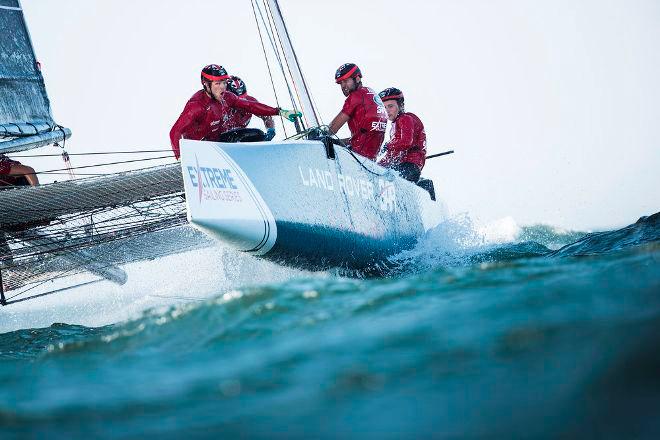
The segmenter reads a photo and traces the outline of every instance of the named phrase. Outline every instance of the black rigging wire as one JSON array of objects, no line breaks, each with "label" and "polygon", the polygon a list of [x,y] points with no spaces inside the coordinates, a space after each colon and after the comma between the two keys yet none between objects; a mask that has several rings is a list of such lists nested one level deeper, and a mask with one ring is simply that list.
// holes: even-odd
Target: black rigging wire
[{"label": "black rigging wire", "polygon": [[[34,285],[20,292],[15,294],[12,296],[8,296],[7,299],[8,301],[18,297],[48,282],[50,282],[55,278],[50,278],[52,279],[47,279]],[[75,266],[63,272],[61,272],[57,278],[65,277],[72,272],[80,268],[80,266]],[[18,301],[13,301],[16,302]]]},{"label": "black rigging wire", "polygon": [[[285,37],[287,42],[288,42],[291,53],[295,61],[296,66],[301,78],[302,84],[309,99],[312,106],[310,110],[314,115],[315,119],[319,120],[317,107],[315,103],[307,88],[307,84],[299,64],[296,52],[291,41],[291,38],[285,25],[282,18],[282,22],[284,26]],[[278,3],[275,3],[275,7],[277,8],[279,17],[282,17],[282,14]],[[300,95],[301,91],[296,88],[298,99],[302,106],[302,100],[300,99]],[[291,73],[291,68],[287,62],[287,67],[289,68],[289,72],[293,80],[293,76]],[[278,32],[278,38],[281,46],[282,37],[280,37]],[[270,12],[271,17],[274,21],[272,10]],[[270,5],[268,5],[269,9],[270,11]],[[295,81],[294,86],[295,88]]]},{"label": "black rigging wire", "polygon": [[[26,291],[8,298],[8,300],[11,300],[6,302],[6,305],[9,305],[33,299],[46,296],[75,288],[82,287],[93,284],[101,282],[106,280],[101,278],[101,279],[92,280],[87,282],[77,284],[58,289],[57,289],[23,298],[12,300],[10,298],[14,298],[25,293]],[[44,282],[50,281],[49,279]]]},{"label": "black rigging wire", "polygon": [[[281,37],[278,32],[276,27],[273,22],[274,20],[269,5],[264,3],[264,9],[267,9],[267,16],[269,19],[270,30],[275,38],[275,35],[279,43],[280,47],[282,46]],[[285,81],[294,106],[294,110],[298,111],[296,104],[296,102],[301,102],[298,90],[296,89],[294,83],[294,88],[297,101],[294,100],[293,95],[288,81]],[[284,61],[286,65],[287,69],[289,73],[289,78],[293,78],[293,74],[291,72],[291,68],[285,56]],[[284,68],[280,60],[280,65],[284,74]]]},{"label": "black rigging wire", "polygon": [[360,161],[360,159],[356,157],[352,150],[347,148],[348,153],[357,161],[360,166],[370,173],[377,176],[382,176],[388,173],[387,172],[386,170],[384,173],[380,173],[380,174],[371,170],[363,164],[367,161],[374,162],[369,159],[365,157],[365,161]]},{"label": "black rigging wire", "polygon": [[[266,50],[257,16],[255,6],[255,0],[251,0],[251,3],[256,24],[262,49],[267,66],[268,71],[275,98],[276,104],[279,109],[280,106],[278,96],[275,85]],[[279,114],[280,119],[284,132],[285,138],[287,135],[286,125],[284,122],[284,118]]]},{"label": "black rigging wire", "polygon": [[[265,29],[270,41],[284,79],[285,84],[291,100],[292,106],[294,111],[298,111],[298,105],[290,86],[289,82],[287,79],[286,71],[282,62],[282,55],[280,54],[280,50],[275,43],[274,39],[276,34],[273,28],[272,17],[269,13],[266,14],[267,21],[255,0],[255,2]],[[267,13],[267,6],[264,1],[264,9]]]},{"label": "black rigging wire", "polygon": [[[69,156],[108,155],[111,154],[127,154],[150,153],[156,153],[171,152],[171,149],[160,149],[158,150],[144,150],[122,151],[113,151],[93,152],[89,152],[69,153]],[[11,157],[22,158],[49,157],[57,157],[61,156],[61,153],[57,154],[44,154],[20,155],[16,155],[12,154]]]},{"label": "black rigging wire", "polygon": [[[347,150],[347,151],[360,166],[367,171],[372,174],[378,176],[382,176],[388,173],[386,171],[383,173],[378,173],[368,168],[364,165],[367,161],[374,162],[367,158],[362,162],[345,143],[339,138],[337,134],[327,135],[336,141],[335,144],[340,146]],[[299,139],[308,136],[309,134],[318,130],[324,133],[329,133],[329,127],[325,125],[320,125],[322,126],[308,128],[308,129],[302,132],[292,136],[286,139]]]},{"label": "black rigging wire", "polygon": [[[80,166],[76,167],[71,167],[71,169],[82,169],[99,167],[113,165],[129,163],[140,162],[155,160],[171,158],[171,156],[159,156],[159,157],[136,159],[132,160],[120,161],[111,162]],[[64,168],[62,169],[58,169],[50,170],[35,172],[35,174],[56,174],[62,171],[68,171],[68,168]],[[20,174],[10,174],[7,176],[20,176],[25,175],[22,173]]]}]

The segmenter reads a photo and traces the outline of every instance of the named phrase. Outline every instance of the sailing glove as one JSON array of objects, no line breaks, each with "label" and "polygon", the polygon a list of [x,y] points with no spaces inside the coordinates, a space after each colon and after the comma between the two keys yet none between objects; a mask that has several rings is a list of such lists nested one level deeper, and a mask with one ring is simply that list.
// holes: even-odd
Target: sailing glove
[{"label": "sailing glove", "polygon": [[265,135],[265,140],[268,141],[272,140],[274,137],[276,133],[274,128],[268,128]]},{"label": "sailing glove", "polygon": [[296,122],[295,121],[296,118],[300,118],[302,117],[302,113],[300,112],[296,112],[292,110],[279,109],[279,115],[287,119],[292,122]]}]

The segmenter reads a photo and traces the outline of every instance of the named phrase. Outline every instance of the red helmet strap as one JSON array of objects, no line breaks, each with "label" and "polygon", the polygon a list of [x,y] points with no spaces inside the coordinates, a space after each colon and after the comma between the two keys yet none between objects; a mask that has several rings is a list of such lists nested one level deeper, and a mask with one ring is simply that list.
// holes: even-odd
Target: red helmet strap
[{"label": "red helmet strap", "polygon": [[212,92],[212,81],[205,80],[202,82],[204,91],[213,99],[216,100],[216,99]]}]

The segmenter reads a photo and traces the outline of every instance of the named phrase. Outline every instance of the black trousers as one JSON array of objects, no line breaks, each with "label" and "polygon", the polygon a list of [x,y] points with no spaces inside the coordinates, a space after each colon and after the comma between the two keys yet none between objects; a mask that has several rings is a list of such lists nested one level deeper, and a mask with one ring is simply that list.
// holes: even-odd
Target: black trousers
[{"label": "black trousers", "polygon": [[403,178],[417,184],[421,174],[421,170],[417,165],[408,162],[404,162],[391,168],[398,172]]}]

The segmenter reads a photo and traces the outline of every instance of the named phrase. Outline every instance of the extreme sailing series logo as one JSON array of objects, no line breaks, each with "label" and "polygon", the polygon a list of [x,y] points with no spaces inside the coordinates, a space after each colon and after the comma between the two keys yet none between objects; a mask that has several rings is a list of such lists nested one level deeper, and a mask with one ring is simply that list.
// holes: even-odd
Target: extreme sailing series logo
[{"label": "extreme sailing series logo", "polygon": [[205,167],[200,165],[197,157],[195,154],[196,167],[191,166],[187,166],[188,174],[192,187],[197,189],[200,205],[204,199],[210,201],[216,200],[230,202],[241,202],[242,198],[238,188],[233,170],[227,168]]}]

